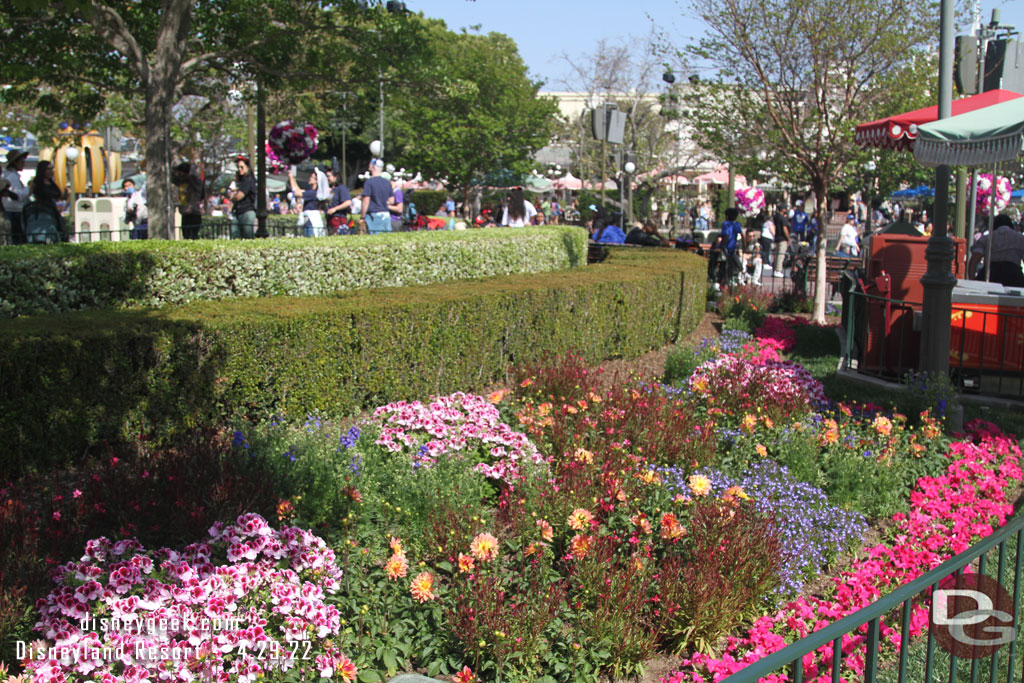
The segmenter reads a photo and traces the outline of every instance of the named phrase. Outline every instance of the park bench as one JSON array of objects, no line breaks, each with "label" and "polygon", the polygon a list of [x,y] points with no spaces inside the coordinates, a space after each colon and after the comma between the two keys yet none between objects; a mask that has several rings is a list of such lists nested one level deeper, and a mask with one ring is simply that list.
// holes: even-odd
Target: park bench
[{"label": "park bench", "polygon": [[[849,257],[837,256],[833,254],[826,257],[826,284],[829,298],[833,297],[839,290],[844,271],[854,270],[860,267],[861,259],[857,257]],[[817,273],[817,260],[812,256],[808,269],[807,283],[814,283]]]}]

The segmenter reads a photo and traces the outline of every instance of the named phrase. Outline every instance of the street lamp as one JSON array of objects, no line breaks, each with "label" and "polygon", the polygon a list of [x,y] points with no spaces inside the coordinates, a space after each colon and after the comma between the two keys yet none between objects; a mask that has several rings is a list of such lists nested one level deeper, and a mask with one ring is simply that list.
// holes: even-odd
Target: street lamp
[{"label": "street lamp", "polygon": [[872,200],[870,189],[873,189],[874,179],[874,173],[877,167],[874,160],[869,160],[864,164],[863,169],[865,172],[865,197],[866,211],[865,234],[870,234],[872,230],[872,219],[873,209],[871,204]]},{"label": "street lamp", "polygon": [[375,140],[370,143],[369,148],[370,153],[376,158],[381,158],[383,154],[383,143],[379,140]]},{"label": "street lamp", "polygon": [[79,155],[79,150],[75,147],[70,145],[64,149],[65,158],[70,166],[69,179],[70,221],[72,226],[68,234],[74,234],[76,230],[75,213],[76,196],[75,191],[75,169],[76,161]]},{"label": "street lamp", "polygon": [[632,161],[627,161],[623,166],[623,170],[626,175],[625,181],[626,185],[626,199],[624,209],[624,218],[627,225],[632,226],[633,221],[632,210],[632,175],[636,170],[636,164]]}]

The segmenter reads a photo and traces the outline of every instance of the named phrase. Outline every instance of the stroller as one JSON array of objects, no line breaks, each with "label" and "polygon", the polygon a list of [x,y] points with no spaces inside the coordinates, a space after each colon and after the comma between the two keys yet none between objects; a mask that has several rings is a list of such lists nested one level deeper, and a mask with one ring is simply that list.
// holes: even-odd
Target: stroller
[{"label": "stroller", "polygon": [[785,255],[783,264],[784,268],[790,270],[790,276],[794,284],[796,291],[806,294],[809,266],[813,257],[810,244],[805,241],[792,241]]}]

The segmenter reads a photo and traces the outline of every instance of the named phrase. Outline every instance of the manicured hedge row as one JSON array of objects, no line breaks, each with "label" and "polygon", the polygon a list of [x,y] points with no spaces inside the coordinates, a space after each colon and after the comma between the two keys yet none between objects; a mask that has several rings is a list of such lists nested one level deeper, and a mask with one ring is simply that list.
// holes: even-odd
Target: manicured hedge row
[{"label": "manicured hedge row", "polygon": [[613,357],[634,357],[695,328],[704,310],[706,269],[703,259],[670,249],[617,249],[605,263],[573,271],[406,288],[351,292],[334,297],[239,299],[149,310],[80,312],[11,320],[0,329],[0,466],[0,474],[74,462],[91,444],[142,434],[163,442],[188,429],[244,415],[256,419],[276,414],[300,416],[315,410],[339,416],[394,400],[420,398],[435,393],[480,390],[504,377],[509,363],[537,360],[546,354],[577,350],[592,362]]},{"label": "manicured hedge row", "polygon": [[90,309],[156,306],[241,297],[328,295],[354,289],[407,286],[509,274],[547,272],[585,265],[586,233],[581,227],[549,226],[533,228],[401,233],[371,236],[252,240],[145,241],[0,248],[0,314],[10,317]]}]

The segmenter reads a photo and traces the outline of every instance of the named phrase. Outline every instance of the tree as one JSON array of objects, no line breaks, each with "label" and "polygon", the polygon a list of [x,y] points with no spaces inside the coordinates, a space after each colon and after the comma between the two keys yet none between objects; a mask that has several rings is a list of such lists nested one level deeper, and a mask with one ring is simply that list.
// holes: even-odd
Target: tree
[{"label": "tree", "polygon": [[[570,90],[585,94],[590,108],[598,107],[602,102],[613,102],[628,115],[623,145],[635,156],[636,167],[648,172],[660,170],[662,177],[680,172],[678,157],[679,130],[675,89],[661,94],[662,76],[666,71],[686,71],[685,61],[673,56],[668,63],[659,49],[656,34],[644,37],[628,36],[617,42],[600,39],[591,53],[573,57],[563,53],[562,59],[570,69],[571,77],[562,84]],[[578,176],[584,179],[601,167],[602,144],[591,136],[591,114],[588,108],[574,121],[563,121],[560,132],[563,139],[573,140]]]},{"label": "tree", "polygon": [[[692,0],[693,8],[709,29],[706,35],[683,51],[713,68],[717,80],[692,91],[691,114],[700,145],[725,159],[750,159],[759,155],[775,170],[802,177],[814,191],[820,216],[826,216],[829,187],[858,153],[852,142],[855,124],[869,120],[881,101],[894,96],[893,87],[912,92],[921,85],[896,78],[925,53],[937,36],[937,6],[927,0],[842,0]],[[826,297],[825,239],[819,239],[814,319],[823,323]]]},{"label": "tree", "polygon": [[523,174],[530,169],[532,154],[549,141],[556,108],[552,100],[537,97],[540,84],[529,80],[526,67],[513,40],[502,34],[475,35],[449,32],[441,21],[429,23],[427,34],[432,63],[430,67],[434,80],[417,92],[409,92],[394,103],[397,110],[392,125],[402,145],[398,158],[408,167],[417,169],[426,177],[446,177],[449,184],[460,192],[467,207],[475,183],[488,171],[505,168]]},{"label": "tree", "polygon": [[0,0],[0,59],[5,65],[5,79],[15,87],[15,93],[46,110],[60,109],[83,120],[102,110],[109,93],[138,93],[143,101],[151,235],[168,237],[172,207],[169,194],[174,106],[186,95],[202,94],[201,85],[215,75],[228,83],[259,79],[270,85],[280,85],[290,75],[324,73],[344,52],[336,44],[345,38],[344,22],[355,4],[324,3],[317,0],[165,0],[139,3],[135,0],[76,0],[29,3],[22,0]]}]

